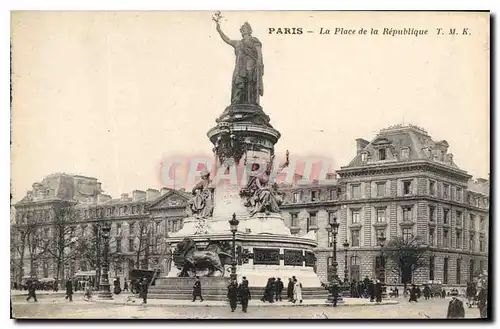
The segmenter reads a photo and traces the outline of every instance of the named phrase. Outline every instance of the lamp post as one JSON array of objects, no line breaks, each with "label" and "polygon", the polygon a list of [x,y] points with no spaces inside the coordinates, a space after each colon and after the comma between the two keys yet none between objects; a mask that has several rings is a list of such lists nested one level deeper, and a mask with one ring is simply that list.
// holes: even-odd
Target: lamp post
[{"label": "lamp post", "polygon": [[110,287],[108,275],[109,265],[108,255],[109,253],[109,245],[110,231],[111,227],[109,222],[104,222],[101,228],[102,232],[103,244],[103,258],[102,271],[102,275],[100,283],[100,290],[98,294],[98,299],[105,299],[109,300],[112,299],[112,295],[110,291]]},{"label": "lamp post", "polygon": [[337,219],[334,215],[334,217],[330,219],[329,223],[331,231],[333,235],[333,251],[332,272],[333,276],[332,281],[330,285],[328,300],[329,302],[333,302],[334,298],[336,298],[338,303],[342,301],[342,297],[339,293],[339,283],[340,281],[338,277],[337,268],[338,265],[337,260],[337,248],[336,246],[337,242],[336,238],[338,233],[338,229],[340,225],[337,221]]},{"label": "lamp post", "polygon": [[347,253],[348,251],[349,243],[346,238],[343,244],[344,249],[345,253],[344,260],[344,295],[350,295],[350,289],[348,277],[348,257]]},{"label": "lamp post", "polygon": [[381,285],[382,298],[387,298],[385,282],[385,261],[383,251],[384,245],[385,247],[386,238],[383,232],[382,231],[379,237],[378,236],[378,241],[381,248],[380,265],[381,267],[379,273],[379,278]]},{"label": "lamp post", "polygon": [[235,212],[234,214],[233,212],[232,218],[229,222],[230,226],[230,229],[232,233],[232,253],[231,274],[231,280],[235,280],[237,279],[236,270],[236,263],[237,265],[236,258],[236,257],[235,235],[237,231],[239,222],[236,218]]}]

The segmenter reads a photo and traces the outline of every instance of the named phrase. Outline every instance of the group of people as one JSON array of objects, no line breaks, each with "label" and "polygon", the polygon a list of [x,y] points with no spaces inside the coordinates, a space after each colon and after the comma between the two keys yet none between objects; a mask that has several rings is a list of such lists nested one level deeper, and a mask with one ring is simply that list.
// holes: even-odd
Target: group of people
[{"label": "group of people", "polygon": [[304,302],[303,301],[302,294],[302,283],[295,277],[297,276],[292,276],[292,278],[289,278],[289,280],[287,288],[287,297],[289,302],[296,303],[297,301],[300,303]]},{"label": "group of people", "polygon": [[273,303],[275,301],[282,301],[282,293],[284,286],[283,281],[282,283],[281,278],[277,278],[271,277],[273,278],[269,278],[265,288],[264,289],[264,293],[260,301]]},{"label": "group of people", "polygon": [[227,288],[228,292],[227,293],[227,297],[229,301],[231,312],[235,312],[237,306],[239,300],[242,306],[242,311],[246,313],[248,307],[248,303],[251,298],[251,294],[248,280],[243,276],[242,281],[238,286],[237,280],[231,280]]},{"label": "group of people", "polygon": [[353,280],[350,285],[350,289],[351,297],[356,298],[369,298],[372,303],[374,301],[380,303],[382,300],[382,285],[380,280],[369,279],[367,276],[363,281],[356,282],[356,280]]}]

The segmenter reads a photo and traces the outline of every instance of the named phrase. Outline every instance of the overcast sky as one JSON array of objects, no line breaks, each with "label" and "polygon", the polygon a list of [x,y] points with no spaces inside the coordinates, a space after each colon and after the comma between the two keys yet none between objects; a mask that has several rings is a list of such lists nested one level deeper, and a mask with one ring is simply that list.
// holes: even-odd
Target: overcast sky
[{"label": "overcast sky", "polygon": [[[114,196],[137,189],[163,187],[159,175],[162,157],[171,155],[211,155],[211,144],[205,134],[229,103],[231,77],[234,64],[234,50],[219,38],[209,12],[115,12],[14,13],[12,21],[14,88],[12,150],[12,183],[14,202],[22,198],[34,182],[53,172],[65,172],[97,177],[102,183],[104,190]],[[239,38],[239,27],[247,20],[262,43],[265,69],[263,108],[282,137],[276,146],[277,154],[289,149],[292,156],[322,155],[331,159],[334,167],[346,165],[355,154],[355,139],[360,137],[371,140],[379,130],[394,124],[411,123],[423,127],[436,140],[447,140],[457,165],[474,176],[487,177],[489,166],[489,13],[402,13],[252,12],[223,12],[222,30],[233,39]],[[377,27],[429,29],[429,36],[317,35],[320,27],[353,29]],[[299,27],[317,32],[298,35],[268,35],[271,27]],[[436,36],[435,28],[469,28],[471,36]]]}]

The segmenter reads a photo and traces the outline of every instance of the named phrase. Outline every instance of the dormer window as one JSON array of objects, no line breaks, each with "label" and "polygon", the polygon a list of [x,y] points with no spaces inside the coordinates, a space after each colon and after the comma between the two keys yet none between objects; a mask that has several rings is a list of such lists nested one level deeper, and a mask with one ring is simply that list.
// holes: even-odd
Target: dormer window
[{"label": "dormer window", "polygon": [[379,160],[386,160],[386,149],[384,148],[382,148],[378,150],[379,154]]},{"label": "dormer window", "polygon": [[368,157],[367,153],[361,153],[361,160],[364,164],[365,162],[366,164]]},{"label": "dormer window", "polygon": [[313,190],[315,191],[311,191],[311,201],[319,201],[319,191]]},{"label": "dormer window", "polygon": [[405,159],[403,160],[409,159],[409,148],[406,147],[401,149],[401,159]]}]

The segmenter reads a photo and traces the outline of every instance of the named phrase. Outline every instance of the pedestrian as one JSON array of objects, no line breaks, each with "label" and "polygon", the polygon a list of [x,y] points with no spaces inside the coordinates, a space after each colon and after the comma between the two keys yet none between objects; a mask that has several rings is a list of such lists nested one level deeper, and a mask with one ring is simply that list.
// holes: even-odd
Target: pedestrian
[{"label": "pedestrian", "polygon": [[143,304],[147,304],[148,287],[149,285],[148,279],[145,277],[143,277],[139,284],[140,296],[141,297],[143,298]]},{"label": "pedestrian", "polygon": [[236,281],[235,280],[231,280],[230,285],[229,283],[228,288],[227,297],[229,300],[231,311],[232,313],[237,308],[238,290],[238,285]]},{"label": "pedestrian", "polygon": [[380,280],[376,280],[376,283],[374,287],[374,293],[376,301],[376,303],[381,303],[382,301],[382,289],[381,285]]},{"label": "pedestrian", "polygon": [[85,293],[84,297],[86,301],[91,301],[92,297],[92,286],[91,282],[87,282],[86,287]]},{"label": "pedestrian", "polygon": [[287,297],[289,302],[293,301],[293,294],[294,286],[294,282],[292,278],[289,278],[289,280],[287,288]]},{"label": "pedestrian", "polygon": [[249,287],[248,282],[244,276],[243,280],[239,287],[239,295],[242,307],[242,311],[246,313],[247,311],[248,303],[251,298],[251,295]]},{"label": "pedestrian", "polygon": [[373,302],[375,299],[375,289],[373,280],[370,280],[368,284],[368,291],[370,298],[370,302]]},{"label": "pedestrian", "polygon": [[31,281],[31,280],[27,282],[28,294],[27,301],[28,301],[32,298],[34,298],[34,301],[37,302],[36,291],[36,286],[33,281]]},{"label": "pedestrian", "polygon": [[117,295],[121,293],[120,281],[118,278],[114,280],[114,294],[116,294]]},{"label": "pedestrian", "polygon": [[412,301],[418,302],[417,297],[417,290],[415,285],[413,284],[411,289],[410,292],[410,297],[409,302],[413,302]]},{"label": "pedestrian", "polygon": [[395,296],[398,297],[399,297],[399,291],[397,287],[395,287],[394,292],[395,292]]},{"label": "pedestrian", "polygon": [[465,314],[465,312],[462,301],[457,298],[456,296],[452,296],[452,298],[450,302],[449,303],[447,314],[447,318],[454,318],[452,319],[464,318]]},{"label": "pedestrian", "polygon": [[128,291],[129,290],[128,287],[128,282],[126,278],[124,281],[124,287],[123,291]]},{"label": "pedestrian", "polygon": [[417,299],[420,299],[421,298],[421,294],[422,294],[421,290],[419,286],[416,286],[416,291]]},{"label": "pedestrian", "polygon": [[294,276],[293,275],[294,287],[294,296],[293,303],[295,303],[298,299],[299,303],[301,303],[303,302],[302,297],[302,285],[300,281]]},{"label": "pedestrian", "polygon": [[284,287],[284,285],[280,278],[278,276],[276,283],[276,296],[275,300],[278,301],[282,301],[282,291]]},{"label": "pedestrian", "polygon": [[271,283],[271,278],[268,278],[268,280],[264,289],[263,294],[261,298],[262,303],[263,302],[270,301],[269,295],[270,293],[272,282]]},{"label": "pedestrian", "polygon": [[73,284],[71,280],[67,280],[66,283],[66,294],[65,299],[68,300],[68,298],[70,302],[72,302],[73,288]]},{"label": "pedestrian", "polygon": [[339,288],[336,282],[333,284],[329,286],[331,295],[332,293],[333,299],[333,307],[335,307],[337,306],[338,296]]},{"label": "pedestrian", "polygon": [[487,289],[484,287],[480,287],[478,293],[477,292],[478,303],[478,307],[480,311],[480,317],[483,318],[487,318]]},{"label": "pedestrian", "polygon": [[200,298],[200,302],[203,302],[203,299],[201,289],[201,283],[198,276],[196,276],[196,281],[194,285],[193,286],[193,298],[192,302],[194,302],[199,295]]},{"label": "pedestrian", "polygon": [[425,300],[428,300],[430,297],[430,289],[428,285],[425,285],[423,289],[423,293]]}]

